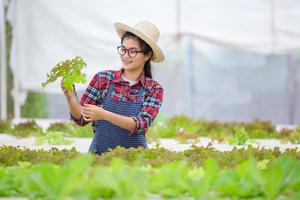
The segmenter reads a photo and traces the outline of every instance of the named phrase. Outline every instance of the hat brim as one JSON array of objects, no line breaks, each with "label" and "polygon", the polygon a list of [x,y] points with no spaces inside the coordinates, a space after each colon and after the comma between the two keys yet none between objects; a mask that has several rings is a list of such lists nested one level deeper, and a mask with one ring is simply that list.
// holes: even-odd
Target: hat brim
[{"label": "hat brim", "polygon": [[164,60],[164,55],[162,51],[159,46],[155,43],[149,38],[141,32],[138,30],[137,30],[134,28],[122,23],[115,23],[115,27],[116,31],[120,38],[122,37],[125,32],[130,32],[137,36],[147,43],[152,49],[153,51],[153,55],[151,59],[154,62],[160,62]]}]

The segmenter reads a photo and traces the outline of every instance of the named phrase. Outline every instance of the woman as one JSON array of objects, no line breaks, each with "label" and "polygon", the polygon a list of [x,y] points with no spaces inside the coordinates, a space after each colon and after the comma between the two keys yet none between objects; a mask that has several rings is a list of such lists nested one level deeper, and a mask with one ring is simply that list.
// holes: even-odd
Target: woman
[{"label": "woman", "polygon": [[147,148],[147,144],[145,135],[159,111],[163,100],[163,88],[157,82],[152,79],[151,68],[151,61],[156,62],[160,62],[164,60],[164,56],[157,43],[159,36],[159,30],[151,23],[147,21],[141,21],[133,27],[120,23],[115,23],[115,28],[121,39],[121,45],[117,47],[118,52],[121,58],[122,68],[118,71],[109,70],[97,73],[93,78],[82,97],[79,105],[76,101],[73,93],[64,91],[70,110],[71,118],[78,124],[82,126],[92,121],[93,125],[94,136],[88,152],[95,152],[100,154],[110,149],[120,146],[127,148],[134,147],[140,147]]}]

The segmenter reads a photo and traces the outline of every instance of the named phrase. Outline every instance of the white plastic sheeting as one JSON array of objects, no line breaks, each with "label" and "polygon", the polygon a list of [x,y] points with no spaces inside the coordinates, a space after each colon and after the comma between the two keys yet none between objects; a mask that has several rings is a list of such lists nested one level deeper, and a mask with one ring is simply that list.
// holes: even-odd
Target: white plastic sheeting
[{"label": "white plastic sheeting", "polygon": [[[96,0],[85,1],[75,0],[56,1],[48,0],[17,0],[12,2],[10,11],[8,16],[13,26],[13,41],[11,63],[20,90],[40,90],[40,83],[46,79],[46,72],[50,71],[53,66],[60,61],[74,57],[78,55],[83,57],[86,61],[88,65],[86,72],[90,78],[97,72],[101,70],[119,68],[119,57],[117,53],[116,48],[120,41],[114,29],[114,22],[120,21],[134,25],[139,19],[147,19],[158,25],[163,34],[160,40],[162,46],[170,41],[170,35],[175,33],[175,1],[171,0],[157,1],[151,1],[151,5],[139,0],[134,0],[126,3],[124,7],[124,1]],[[59,90],[58,83],[50,85],[45,90],[53,93]],[[159,3],[160,7],[154,6]],[[165,12],[167,7],[169,12]]]},{"label": "white plastic sheeting", "polygon": [[[290,88],[287,82],[289,72],[285,56],[273,59],[277,62],[271,62],[268,54],[288,54],[300,51],[300,1],[294,0],[254,0],[250,1],[238,0],[186,0],[131,0],[126,2],[119,0],[91,0],[87,1],[73,0],[56,1],[50,0],[12,0],[10,6],[8,17],[13,26],[13,42],[10,62],[13,69],[15,80],[15,92],[16,102],[21,102],[22,92],[33,91],[40,91],[40,85],[46,78],[46,73],[59,61],[81,55],[87,62],[88,66],[85,71],[90,79],[94,73],[102,70],[119,68],[119,58],[116,52],[116,47],[120,41],[113,27],[114,22],[123,22],[133,25],[140,20],[145,19],[151,21],[158,26],[161,32],[159,43],[166,55],[166,62],[154,66],[154,73],[165,89],[165,100],[163,110],[170,115],[183,113],[198,117],[250,120],[254,117],[271,118],[275,116],[286,116],[277,120],[284,123],[294,121],[289,119],[290,94],[284,94],[285,89]],[[253,107],[258,105],[256,101],[260,93],[268,96],[270,91],[274,96],[277,112],[271,108],[263,109],[268,102],[267,97],[262,97],[266,100],[257,108],[262,110],[263,115]],[[46,92],[60,92],[59,81],[46,87]],[[245,85],[275,83],[260,90],[253,87],[244,89]],[[234,113],[237,108],[244,113],[244,117]],[[261,66],[265,77],[257,76]],[[248,77],[251,82],[242,85]],[[266,69],[267,64],[275,67]],[[271,73],[275,77],[267,77]],[[212,47],[208,43],[217,45]],[[222,47],[229,48],[225,51]],[[85,85],[77,87],[85,88]],[[234,50],[244,50],[239,52]]]},{"label": "white plastic sheeting", "polygon": [[[120,41],[114,30],[113,23],[119,21],[134,25],[138,21],[142,19],[150,20],[158,26],[161,32],[160,44],[167,55],[170,43],[175,41],[178,30],[181,34],[190,33],[199,38],[236,48],[250,51],[266,53],[287,53],[300,49],[300,1],[292,0],[254,0],[250,1],[236,0],[213,0],[209,1],[201,0],[178,1],[174,0],[133,0],[126,2],[119,0],[91,0],[87,1],[75,0],[54,1],[50,0],[12,0],[9,18],[13,26],[13,45],[11,63],[20,90],[39,90],[41,81],[45,80],[47,71],[59,61],[79,55],[84,57],[88,64],[87,72],[90,77],[99,70],[116,68],[119,64],[115,48]],[[52,85],[48,87],[48,91],[57,91],[59,85]]]},{"label": "white plastic sheeting", "polygon": [[182,6],[182,14],[181,29],[185,32],[194,34],[197,37],[238,49],[262,53],[286,54],[300,49],[300,1],[294,0],[253,0],[249,1],[237,0],[216,0],[208,1],[202,0],[198,1],[183,1]]}]

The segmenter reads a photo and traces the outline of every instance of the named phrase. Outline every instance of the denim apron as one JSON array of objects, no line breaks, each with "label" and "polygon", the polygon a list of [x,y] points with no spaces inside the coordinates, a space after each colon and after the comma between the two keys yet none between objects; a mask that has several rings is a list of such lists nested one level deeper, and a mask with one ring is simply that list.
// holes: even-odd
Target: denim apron
[{"label": "denim apron", "polygon": [[[132,133],[131,136],[129,131],[104,120],[100,120],[95,122],[94,127],[94,136],[89,149],[89,152],[92,152],[100,154],[109,150],[109,149],[113,149],[119,146],[127,148],[134,147],[136,148],[140,146],[147,149],[147,143],[144,134],[136,133]],[[110,82],[107,94],[101,106],[106,110],[118,114],[129,117],[136,116],[140,113],[144,97],[144,91],[143,87],[139,87],[138,98],[136,102],[130,101],[126,102],[121,100],[114,100],[113,97],[114,89],[115,85]]]}]

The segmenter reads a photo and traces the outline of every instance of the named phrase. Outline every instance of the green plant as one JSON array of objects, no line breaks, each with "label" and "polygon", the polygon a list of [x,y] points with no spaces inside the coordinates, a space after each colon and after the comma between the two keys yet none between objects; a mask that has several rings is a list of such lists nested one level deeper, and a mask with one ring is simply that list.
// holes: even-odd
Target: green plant
[{"label": "green plant", "polygon": [[196,134],[198,130],[198,126],[197,121],[192,118],[188,117],[184,115],[179,115],[169,119],[164,119],[160,121],[154,123],[152,127],[150,129],[148,133],[150,137],[173,138],[178,138],[183,141],[187,140],[188,139],[194,139]]},{"label": "green plant", "polygon": [[279,133],[281,141],[285,142],[289,142],[288,141],[292,143],[299,144],[300,142],[300,132],[297,128],[294,130],[283,128],[285,129],[282,129]]},{"label": "green plant", "polygon": [[[261,184],[263,192],[264,192],[267,199],[277,199],[277,197],[284,193],[287,189],[291,187],[295,187],[299,189],[300,183],[300,165],[299,160],[296,160],[290,157],[284,156],[278,158],[264,171],[263,171]],[[289,194],[292,191],[288,191]]]},{"label": "green plant", "polygon": [[8,121],[0,120],[0,133],[6,133],[11,132],[11,128],[12,129],[10,121]]},{"label": "green plant", "polygon": [[123,160],[114,158],[110,164],[106,166],[100,165],[92,165],[93,155],[81,155],[74,159],[65,162],[59,166],[49,162],[33,165],[27,162],[18,162],[18,165],[7,167],[0,167],[0,196],[9,197],[9,196],[24,197],[31,199],[122,199],[126,200],[161,199],[194,199],[198,200],[203,199],[213,200],[230,199],[265,199],[269,200],[282,199],[299,199],[300,177],[300,165],[299,160],[285,156],[280,156],[264,169],[259,168],[256,160],[251,156],[244,158],[240,164],[231,168],[221,168],[216,160],[211,158],[207,159],[201,167],[190,167],[186,160],[178,161],[153,168],[148,165],[144,167],[134,164],[128,165]]},{"label": "green plant", "polygon": [[68,122],[59,122],[51,123],[47,129],[46,132],[56,131],[63,132],[64,134],[64,136],[70,136],[70,134],[74,131],[75,127],[75,124],[71,122],[67,121]]},{"label": "green plant", "polygon": [[59,131],[50,131],[44,136],[42,136],[36,137],[36,139],[35,143],[38,145],[44,144],[45,142],[52,145],[68,145],[72,143],[72,141],[64,138],[63,134],[64,134],[63,132]]},{"label": "green plant", "polygon": [[70,60],[66,60],[59,63],[55,66],[53,68],[48,74],[47,72],[47,80],[41,84],[43,90],[49,83],[56,81],[59,77],[63,78],[63,83],[65,88],[69,91],[73,91],[73,84],[76,83],[85,83],[86,81],[86,74],[82,73],[81,71],[86,65],[85,61],[80,57],[76,57]]},{"label": "green plant", "polygon": [[32,199],[42,198],[43,199],[55,199],[59,200],[70,199],[87,199],[86,188],[86,184],[88,179],[88,175],[90,171],[92,160],[92,155],[83,155],[71,160],[65,162],[63,166],[57,166],[50,163],[42,163],[32,167],[27,175],[22,182],[23,189],[26,196]]},{"label": "green plant", "polygon": [[93,137],[93,129],[91,123],[84,126],[79,126],[73,122],[72,121],[68,121],[66,122],[60,122],[49,124],[51,125],[47,128],[47,132],[52,131],[56,131],[63,132],[63,135],[69,137],[76,137],[85,138],[89,138]]},{"label": "green plant", "polygon": [[48,114],[46,109],[47,101],[47,97],[45,94],[34,92],[29,92],[26,100],[24,105],[22,107],[22,117],[29,118],[47,118]]},{"label": "green plant", "polygon": [[154,169],[153,174],[150,178],[149,190],[154,193],[157,193],[167,198],[173,197],[174,198],[179,196],[184,193],[188,191],[188,186],[189,188],[188,181],[189,177],[187,175],[189,171],[189,168],[186,162],[182,161],[180,162],[176,162],[168,164],[166,164],[157,169]]},{"label": "green plant", "polygon": [[65,125],[67,126],[65,127],[71,131],[67,132],[66,131],[66,136],[73,137],[90,138],[92,138],[94,135],[93,131],[92,124],[90,123],[84,126],[79,126],[75,124],[72,122],[67,122]]},{"label": "green plant", "polygon": [[0,149],[0,166],[11,166],[16,165],[21,161],[25,161],[34,164],[46,162],[50,162],[59,165],[63,164],[65,161],[76,157],[80,155],[80,153],[76,151],[75,147],[70,150],[59,150],[55,148],[53,148],[50,150],[45,150],[41,149],[37,150],[30,150],[25,148],[9,146],[1,146]]},{"label": "green plant", "polygon": [[25,122],[14,125],[13,129],[12,130],[11,134],[15,135],[17,137],[21,137],[38,136],[43,135],[43,131],[41,127],[33,120],[32,120]]},{"label": "green plant", "polygon": [[237,145],[245,145],[246,142],[249,138],[248,134],[244,128],[240,128],[242,129],[238,129],[235,133],[235,137],[237,142]]}]

